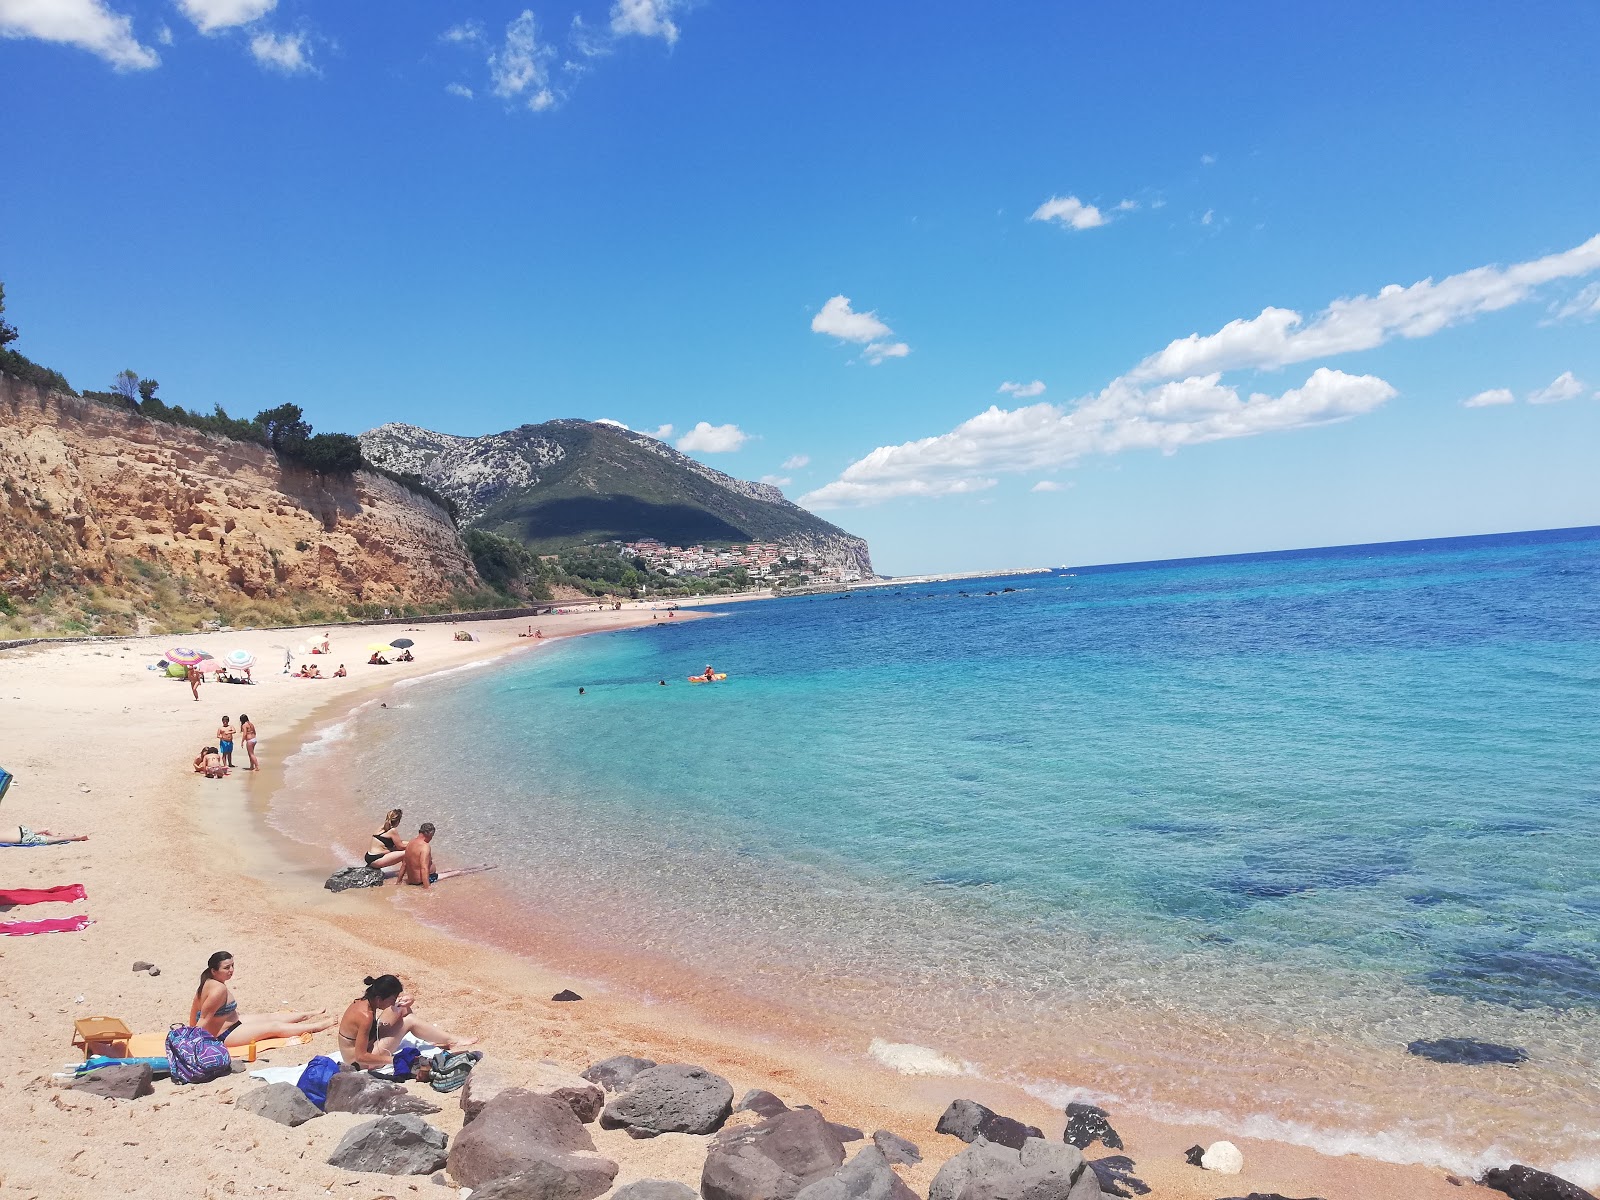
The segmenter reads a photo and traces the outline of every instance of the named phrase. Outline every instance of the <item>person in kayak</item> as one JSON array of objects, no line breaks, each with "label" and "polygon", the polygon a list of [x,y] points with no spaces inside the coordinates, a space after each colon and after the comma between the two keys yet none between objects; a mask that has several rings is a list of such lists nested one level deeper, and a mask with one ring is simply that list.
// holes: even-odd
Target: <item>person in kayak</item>
[{"label": "person in kayak", "polygon": [[704,672],[704,678],[708,681],[712,681],[714,677],[714,671],[712,665],[708,664]]}]

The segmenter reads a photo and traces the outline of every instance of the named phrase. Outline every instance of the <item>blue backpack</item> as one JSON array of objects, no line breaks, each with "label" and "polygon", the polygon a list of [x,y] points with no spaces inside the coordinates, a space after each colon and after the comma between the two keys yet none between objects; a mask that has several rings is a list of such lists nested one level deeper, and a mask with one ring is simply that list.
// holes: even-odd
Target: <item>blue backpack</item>
[{"label": "blue backpack", "polygon": [[232,1070],[232,1057],[226,1046],[218,1039],[203,1029],[173,1024],[166,1038],[166,1048],[171,1078],[175,1084],[191,1084],[208,1082],[229,1075]]},{"label": "blue backpack", "polygon": [[341,1064],[328,1056],[317,1055],[309,1061],[297,1081],[297,1086],[318,1109],[324,1109],[326,1101],[329,1082],[341,1071]]}]

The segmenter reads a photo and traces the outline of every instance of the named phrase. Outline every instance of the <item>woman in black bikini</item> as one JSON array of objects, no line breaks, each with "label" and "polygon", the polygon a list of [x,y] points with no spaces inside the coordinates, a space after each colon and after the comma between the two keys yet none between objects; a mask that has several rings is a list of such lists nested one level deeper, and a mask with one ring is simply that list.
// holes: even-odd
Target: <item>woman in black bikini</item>
[{"label": "woman in black bikini", "polygon": [[283,1012],[269,1015],[241,1016],[230,986],[235,968],[233,956],[227,951],[218,951],[209,958],[192,1003],[191,1024],[204,1030],[230,1046],[244,1046],[261,1039],[290,1037],[323,1031],[336,1023],[325,1012],[307,1013]]},{"label": "woman in black bikini", "polygon": [[365,864],[369,867],[381,869],[397,864],[402,860],[407,841],[394,833],[403,815],[401,808],[388,811],[382,829],[372,835],[372,845],[364,856]]},{"label": "woman in black bikini", "polygon": [[391,973],[374,978],[366,977],[364,995],[351,1002],[342,1017],[338,1028],[339,1050],[344,1061],[367,1068],[388,1067],[408,1034],[445,1049],[462,1048],[476,1044],[477,1038],[464,1038],[422,1021],[413,1014],[413,999],[404,993],[401,981]]}]

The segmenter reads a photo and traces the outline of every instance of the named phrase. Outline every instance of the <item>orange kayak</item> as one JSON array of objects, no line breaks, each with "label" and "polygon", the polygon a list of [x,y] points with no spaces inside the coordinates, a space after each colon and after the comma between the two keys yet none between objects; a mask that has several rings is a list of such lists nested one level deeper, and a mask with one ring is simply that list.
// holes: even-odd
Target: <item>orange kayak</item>
[{"label": "orange kayak", "polygon": [[709,679],[702,674],[688,677],[688,682],[693,683],[701,683],[726,680],[727,676],[726,673],[715,673]]}]

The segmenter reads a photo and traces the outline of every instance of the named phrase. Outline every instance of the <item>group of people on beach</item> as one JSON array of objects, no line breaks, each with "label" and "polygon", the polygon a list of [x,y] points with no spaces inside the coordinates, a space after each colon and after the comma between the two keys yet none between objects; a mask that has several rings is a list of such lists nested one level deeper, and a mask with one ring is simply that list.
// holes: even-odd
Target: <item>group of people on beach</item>
[{"label": "group of people on beach", "polygon": [[250,761],[245,770],[256,771],[260,769],[255,749],[257,742],[257,729],[247,714],[240,714],[238,727],[231,725],[229,714],[222,714],[220,725],[216,732],[216,744],[203,746],[193,763],[194,772],[209,778],[223,778],[232,770],[235,737],[241,740]]},{"label": "group of people on beach", "polygon": [[337,1026],[340,1059],[364,1068],[388,1067],[408,1035],[444,1049],[458,1049],[474,1044],[478,1039],[460,1036],[423,1021],[415,1014],[415,1001],[393,973],[364,978],[365,991],[348,1005],[341,1017],[333,1018],[326,1010],[252,1015],[241,1013],[231,985],[237,966],[231,951],[218,951],[210,956],[191,1003],[188,1023],[209,1033],[227,1046],[245,1046],[265,1039],[294,1037],[321,1032]]},{"label": "group of people on beach", "polygon": [[387,813],[380,829],[372,834],[371,845],[364,856],[365,866],[383,871],[396,866],[395,876],[398,883],[413,885],[429,890],[442,876],[434,868],[431,845],[437,829],[431,822],[422,822],[416,835],[409,839],[399,836],[398,828],[404,812],[396,807]]}]

